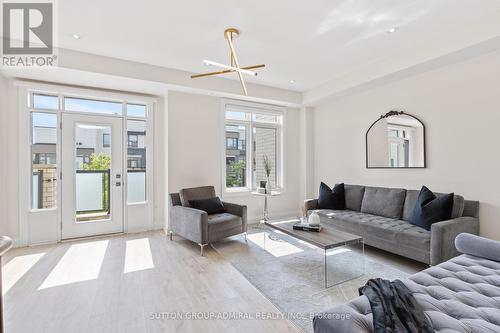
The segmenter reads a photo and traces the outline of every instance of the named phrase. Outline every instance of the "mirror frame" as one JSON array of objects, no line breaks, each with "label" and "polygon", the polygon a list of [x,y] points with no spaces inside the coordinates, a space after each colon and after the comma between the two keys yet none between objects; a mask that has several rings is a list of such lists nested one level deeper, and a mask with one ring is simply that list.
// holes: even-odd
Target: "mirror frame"
[{"label": "mirror frame", "polygon": [[[384,115],[382,115],[370,126],[366,132],[365,137],[365,149],[366,169],[422,169],[427,167],[426,152],[426,131],[424,123],[420,119],[415,116],[404,111],[391,110]],[[398,115],[405,115],[413,118],[422,124],[423,130],[423,142],[424,148],[423,154],[424,162],[423,166],[417,167],[384,167],[368,166],[368,135],[370,131],[375,124],[381,120],[388,118],[392,116],[396,116]]]}]

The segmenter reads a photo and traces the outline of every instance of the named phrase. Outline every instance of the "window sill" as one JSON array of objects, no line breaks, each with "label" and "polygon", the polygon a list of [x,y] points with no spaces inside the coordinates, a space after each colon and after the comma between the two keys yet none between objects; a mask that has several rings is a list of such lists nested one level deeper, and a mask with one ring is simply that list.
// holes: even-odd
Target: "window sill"
[{"label": "window sill", "polygon": [[149,203],[146,201],[140,201],[142,202],[137,202],[127,203],[127,206],[135,206],[146,205]]},{"label": "window sill", "polygon": [[247,188],[229,189],[225,188],[222,196],[227,197],[246,196],[251,194],[251,189]]},{"label": "window sill", "polygon": [[[233,190],[224,189],[223,196],[224,197],[237,197],[250,196],[254,195],[252,193],[256,191],[256,189],[244,188],[240,188],[242,189],[231,189]],[[273,187],[272,192],[276,192],[282,195],[286,194],[286,190],[282,187],[283,188],[274,188]]]}]

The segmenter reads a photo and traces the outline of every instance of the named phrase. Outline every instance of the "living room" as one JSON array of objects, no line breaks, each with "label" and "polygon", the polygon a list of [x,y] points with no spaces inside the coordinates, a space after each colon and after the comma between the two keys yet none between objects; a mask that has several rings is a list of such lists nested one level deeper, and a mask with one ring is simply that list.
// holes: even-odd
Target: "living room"
[{"label": "living room", "polygon": [[424,332],[433,331],[500,332],[500,240],[498,195],[500,155],[494,149],[498,140],[500,60],[500,2],[492,0],[466,1],[320,1],[316,4],[220,2],[147,2],[47,1],[38,4],[2,1],[2,61],[0,72],[0,178],[1,332],[190,332],[194,331],[301,332]]}]

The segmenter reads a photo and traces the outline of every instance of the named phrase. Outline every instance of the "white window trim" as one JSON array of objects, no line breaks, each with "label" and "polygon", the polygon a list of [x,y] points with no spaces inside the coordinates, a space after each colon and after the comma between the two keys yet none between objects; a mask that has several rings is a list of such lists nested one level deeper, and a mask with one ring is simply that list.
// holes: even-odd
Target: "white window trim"
[{"label": "white window trim", "polygon": [[[221,125],[220,131],[221,135],[221,192],[225,195],[232,196],[247,195],[256,190],[256,184],[250,184],[253,180],[251,167],[247,167],[246,175],[247,183],[247,187],[231,188],[226,188],[226,132],[225,128],[227,124],[242,125],[246,126],[246,139],[247,153],[246,160],[247,166],[252,164],[253,151],[252,146],[252,130],[256,125],[260,127],[277,129],[277,159],[279,162],[279,166],[276,170],[280,186],[272,189],[282,193],[286,193],[286,165],[285,160],[286,156],[285,152],[286,130],[286,107],[229,99],[221,99],[220,123]],[[278,124],[263,122],[257,122],[252,119],[248,120],[226,120],[225,114],[226,108],[230,105],[247,112],[263,113],[280,114],[282,122]]]}]

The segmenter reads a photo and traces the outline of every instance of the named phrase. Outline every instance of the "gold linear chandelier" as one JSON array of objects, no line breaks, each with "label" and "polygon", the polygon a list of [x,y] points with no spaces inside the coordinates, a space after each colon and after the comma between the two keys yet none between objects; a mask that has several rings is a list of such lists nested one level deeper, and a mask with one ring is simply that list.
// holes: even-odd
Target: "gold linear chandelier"
[{"label": "gold linear chandelier", "polygon": [[234,28],[229,28],[224,31],[224,36],[228,43],[230,50],[230,65],[227,65],[208,60],[203,60],[204,64],[219,67],[224,69],[222,70],[201,74],[191,75],[191,79],[224,74],[235,72],[237,72],[244,93],[247,97],[248,94],[244,79],[243,78],[243,74],[245,74],[253,76],[257,76],[257,72],[251,70],[255,69],[262,68],[266,66],[264,64],[254,65],[252,66],[240,67],[233,43],[234,39],[239,36],[239,31]]}]

